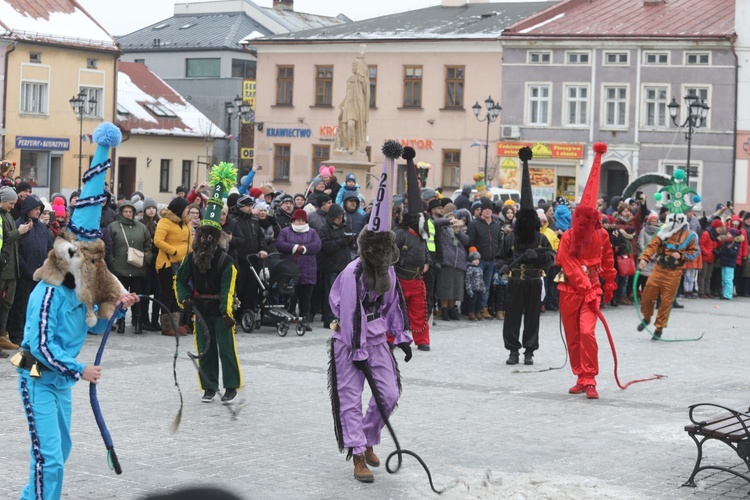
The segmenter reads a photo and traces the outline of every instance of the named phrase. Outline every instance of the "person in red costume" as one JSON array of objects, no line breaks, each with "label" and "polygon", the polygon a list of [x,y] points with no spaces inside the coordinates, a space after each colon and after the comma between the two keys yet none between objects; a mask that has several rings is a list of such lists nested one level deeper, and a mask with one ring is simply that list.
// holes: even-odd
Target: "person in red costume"
[{"label": "person in red costume", "polygon": [[[601,215],[596,208],[601,167],[601,157],[607,148],[605,143],[595,143],[594,147],[595,157],[580,204],[574,211],[571,230],[565,232],[561,239],[557,255],[557,265],[561,267],[561,275],[558,274],[559,306],[573,373],[577,376],[577,383],[568,390],[572,394],[585,393],[588,399],[598,399],[595,376],[599,373],[598,358],[598,347],[596,339],[596,325],[602,293],[604,293],[604,303],[609,303],[616,288],[613,252],[607,231],[601,227]],[[600,280],[604,281],[603,292]]]}]

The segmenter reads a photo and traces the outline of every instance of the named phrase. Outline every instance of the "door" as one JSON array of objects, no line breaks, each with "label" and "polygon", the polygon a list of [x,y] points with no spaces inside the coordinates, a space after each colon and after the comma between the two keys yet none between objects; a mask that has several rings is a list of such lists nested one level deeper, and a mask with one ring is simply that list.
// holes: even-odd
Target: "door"
[{"label": "door", "polygon": [[629,175],[625,166],[618,162],[613,162],[611,161],[603,163],[602,168],[605,175],[604,185],[605,189],[605,194],[610,197],[621,195],[629,183]]},{"label": "door", "polygon": [[61,176],[62,160],[62,156],[58,155],[52,155],[50,162],[50,170],[49,189],[50,193],[57,193],[61,192]]},{"label": "door", "polygon": [[116,195],[123,194],[129,198],[131,194],[136,191],[135,185],[136,175],[136,158],[128,157],[120,157],[118,161],[117,182],[117,186]]}]

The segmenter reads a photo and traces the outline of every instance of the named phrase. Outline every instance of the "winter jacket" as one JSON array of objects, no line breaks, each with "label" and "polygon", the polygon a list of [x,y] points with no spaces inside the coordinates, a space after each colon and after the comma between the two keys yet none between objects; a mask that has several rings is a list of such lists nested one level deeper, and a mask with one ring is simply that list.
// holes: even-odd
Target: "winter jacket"
[{"label": "winter jacket", "polygon": [[475,293],[484,293],[486,290],[486,286],[484,281],[482,269],[472,264],[469,264],[466,271],[465,278],[465,283],[466,293],[469,297],[473,297]]},{"label": "winter jacket", "polygon": [[[317,260],[316,256],[320,251],[322,246],[321,241],[316,231],[310,228],[305,232],[301,233],[295,232],[291,226],[282,230],[276,242],[277,248],[279,252],[285,255],[285,258],[290,259],[296,262],[300,270],[301,275],[297,283],[302,285],[309,284],[315,284],[317,279]],[[298,246],[302,246],[306,248],[302,255],[297,255],[294,253]]]},{"label": "winter jacket", "polygon": [[572,222],[572,215],[570,210],[568,206],[560,204],[555,208],[554,215],[554,221],[557,229],[564,232],[568,230],[571,226]]},{"label": "winter jacket", "polygon": [[19,258],[18,254],[20,241],[29,235],[27,233],[22,235],[18,230],[15,222],[10,212],[0,208],[0,217],[2,218],[3,232],[3,244],[0,259],[0,268],[3,268],[0,275],[0,279],[4,280],[17,279],[20,277],[19,264]]},{"label": "winter jacket", "polygon": [[256,254],[262,251],[268,251],[268,247],[265,240],[263,232],[257,219],[251,214],[245,213],[238,210],[232,209],[229,216],[233,218],[237,222],[241,229],[244,239],[244,243],[241,247],[237,248],[238,263],[240,267],[248,266],[247,256],[251,254]]},{"label": "winter jacket", "polygon": [[166,208],[159,213],[161,218],[157,225],[154,238],[154,244],[160,249],[156,261],[156,267],[157,271],[173,264],[179,264],[191,250],[192,244],[192,232],[188,223],[183,222],[181,218]]},{"label": "winter jacket", "polygon": [[489,224],[479,216],[469,224],[468,233],[471,245],[476,247],[481,256],[481,260],[488,261],[493,261],[495,257],[502,245],[503,235],[502,226],[494,217]]},{"label": "winter jacket", "polygon": [[400,226],[395,229],[395,239],[396,245],[399,250],[399,260],[394,266],[397,276],[404,279],[414,279],[421,276],[424,266],[428,261],[428,255],[427,246],[425,240],[412,229],[406,227]]},{"label": "winter jacket", "polygon": [[[148,268],[153,258],[152,246],[153,242],[146,226],[139,222],[120,215],[118,220],[110,223],[107,228],[112,239],[113,248],[112,254],[107,260],[107,264],[113,274],[119,277],[145,277]],[[144,265],[140,268],[127,263],[128,246],[144,252]],[[132,206],[132,202],[125,202],[121,207]]]},{"label": "winter jacket", "polygon": [[[659,232],[661,226],[657,226],[646,224],[638,235],[637,246],[637,257],[639,257],[648,245],[655,234]],[[655,264],[655,260],[651,259],[641,271],[641,276],[650,276],[651,273]]]},{"label": "winter jacket", "polygon": [[318,235],[321,241],[322,246],[318,256],[318,268],[321,273],[333,273],[337,274],[344,270],[351,260],[350,246],[351,238],[345,235],[345,230],[343,226],[335,226],[331,221],[329,217],[323,227],[318,231]]},{"label": "winter jacket", "polygon": [[464,185],[461,192],[456,198],[454,202],[456,209],[465,209],[470,210],[472,202],[470,196],[472,189],[472,185]]},{"label": "winter jacket", "polygon": [[239,267],[238,258],[238,253],[239,249],[243,248],[245,244],[245,238],[241,227],[236,220],[228,216],[225,218],[225,223],[222,227],[222,230],[225,235],[232,234],[231,242],[227,237],[226,240],[226,246],[225,250],[227,253],[233,260],[236,266]]},{"label": "winter jacket", "polygon": [[709,226],[700,237],[699,244],[701,252],[701,256],[704,263],[714,263],[721,247],[722,243],[720,239],[720,235],[717,233],[715,228]]},{"label": "winter jacket", "polygon": [[347,233],[353,233],[355,240],[363,228],[367,226],[368,218],[361,209],[357,209],[350,211],[345,208],[344,226]]},{"label": "winter jacket", "polygon": [[732,225],[735,221],[739,221],[739,227],[737,228],[740,233],[739,242],[739,248],[736,263],[737,266],[742,266],[743,262],[748,256],[750,252],[750,248],[748,245],[748,235],[744,228],[740,217],[736,215],[732,215],[731,218],[726,221],[727,230],[733,227]]},{"label": "winter jacket", "polygon": [[543,224],[541,230],[540,228],[540,233],[544,235],[548,240],[553,250],[557,251],[559,244],[559,238],[557,234],[549,226],[549,224]]},{"label": "winter jacket", "polygon": [[[29,220],[33,220],[33,225],[31,229],[20,241],[18,256],[19,260],[19,277],[25,279],[33,279],[33,274],[44,262],[53,246],[53,236],[51,230],[37,219],[31,219],[27,216],[28,210],[24,211],[25,207],[22,210],[22,217],[15,221],[17,227],[25,223]],[[25,199],[29,200],[30,196]]]},{"label": "winter jacket", "polygon": [[311,229],[318,231],[325,223],[326,217],[326,213],[319,208],[317,208],[315,212],[308,214],[308,223]]},{"label": "winter jacket", "polygon": [[279,229],[279,232],[286,227],[291,226],[291,218],[292,214],[286,212],[280,208],[276,212],[275,218]]},{"label": "winter jacket", "polygon": [[435,221],[436,231],[440,233],[438,240],[441,248],[442,261],[439,263],[444,267],[453,268],[462,271],[466,271],[467,265],[467,250],[470,243],[470,238],[465,228],[455,232],[448,219],[439,219]]},{"label": "winter jacket", "polygon": [[734,268],[739,254],[742,243],[730,238],[729,237],[721,246],[719,258],[720,265],[723,267],[729,267]]}]

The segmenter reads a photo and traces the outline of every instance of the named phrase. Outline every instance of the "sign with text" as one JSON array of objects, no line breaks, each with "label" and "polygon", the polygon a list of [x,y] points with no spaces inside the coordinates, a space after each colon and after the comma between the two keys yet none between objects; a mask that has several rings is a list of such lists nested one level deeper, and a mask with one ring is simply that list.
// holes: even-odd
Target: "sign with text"
[{"label": "sign with text", "polygon": [[524,142],[497,142],[497,155],[500,157],[517,157],[519,148],[527,146],[532,148],[533,158],[548,159],[582,159],[584,156],[584,144],[552,143],[544,143],[540,142],[536,143]]},{"label": "sign with text", "polygon": [[246,160],[255,158],[254,157],[254,148],[241,148],[241,159]]},{"label": "sign with text", "polygon": [[67,151],[70,147],[70,139],[66,138],[34,137],[30,136],[16,136],[15,146],[17,149],[30,150],[59,151]]},{"label": "sign with text", "polygon": [[[433,141],[429,139],[393,139],[400,142],[403,147],[409,146],[415,149],[433,149]],[[385,139],[384,143],[385,142],[391,139]]]}]

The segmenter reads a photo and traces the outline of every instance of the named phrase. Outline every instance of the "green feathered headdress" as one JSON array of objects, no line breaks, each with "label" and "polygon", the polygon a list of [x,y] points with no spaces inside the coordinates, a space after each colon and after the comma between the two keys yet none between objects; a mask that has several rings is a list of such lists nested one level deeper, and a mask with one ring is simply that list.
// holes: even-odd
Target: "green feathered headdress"
[{"label": "green feathered headdress", "polygon": [[212,190],[201,226],[210,226],[221,230],[221,212],[230,189],[235,185],[237,178],[237,170],[232,163],[221,162],[218,165],[214,165],[211,170],[209,180],[209,185]]}]

